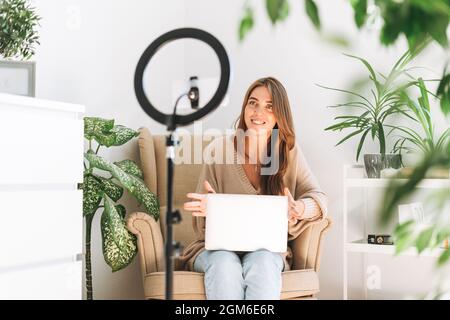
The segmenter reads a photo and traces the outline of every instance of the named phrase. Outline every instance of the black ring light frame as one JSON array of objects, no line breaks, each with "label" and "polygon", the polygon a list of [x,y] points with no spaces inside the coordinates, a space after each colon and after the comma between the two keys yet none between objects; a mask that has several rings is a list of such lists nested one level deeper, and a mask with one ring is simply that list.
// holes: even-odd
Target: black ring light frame
[{"label": "black ring light frame", "polygon": [[[152,118],[158,122],[167,126],[168,131],[170,132],[166,139],[167,155],[167,199],[166,232],[165,247],[166,289],[165,296],[168,300],[172,299],[174,254],[179,254],[181,250],[181,245],[177,242],[173,241],[173,224],[181,222],[181,213],[177,210],[173,211],[173,186],[174,148],[178,143],[177,138],[174,132],[178,125],[188,125],[210,113],[219,106],[226,94],[230,79],[230,63],[225,49],[219,41],[212,35],[202,30],[193,28],[181,28],[163,34],[150,44],[141,57],[136,68],[134,80],[135,91],[138,101],[145,112]],[[160,48],[172,41],[181,39],[183,38],[190,38],[202,41],[212,47],[219,59],[221,71],[221,76],[219,85],[214,95],[206,105],[193,113],[186,115],[166,114],[159,111],[151,104],[144,91],[143,80],[145,70],[151,59]]]},{"label": "black ring light frame", "polygon": [[[227,91],[230,77],[230,63],[225,49],[219,41],[212,35],[202,30],[193,28],[181,28],[166,33],[157,38],[144,52],[139,61],[136,69],[134,81],[136,95],[139,102],[144,111],[152,118],[162,124],[169,126],[173,124],[188,125],[198,119],[203,117],[218,107],[222,101]],[[183,38],[190,38],[199,40],[204,42],[211,46],[219,59],[221,74],[219,85],[214,95],[206,105],[195,112],[187,115],[175,115],[163,113],[156,109],[148,99],[144,91],[143,82],[144,72],[148,64],[157,51],[170,42]]]}]

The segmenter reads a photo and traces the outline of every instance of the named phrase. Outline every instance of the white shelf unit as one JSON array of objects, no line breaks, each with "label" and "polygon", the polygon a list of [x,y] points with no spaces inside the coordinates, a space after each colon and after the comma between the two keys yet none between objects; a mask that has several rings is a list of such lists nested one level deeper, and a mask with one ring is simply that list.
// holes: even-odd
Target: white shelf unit
[{"label": "white shelf unit", "polygon": [[[364,267],[367,263],[366,258],[366,254],[381,254],[395,256],[395,245],[380,245],[367,243],[367,238],[361,239],[353,240],[348,240],[348,221],[349,205],[348,200],[350,188],[362,188],[364,191],[364,202],[367,202],[368,193],[371,188],[386,188],[392,179],[380,178],[378,179],[374,178],[368,179],[363,165],[345,165],[343,171],[343,263],[343,299],[348,300],[348,282],[349,278],[348,261],[348,253],[360,253],[364,254]],[[416,188],[433,189],[450,188],[450,179],[424,179]],[[445,250],[441,248],[431,250],[425,250],[419,256],[436,258]],[[418,256],[418,252],[415,248],[411,248],[399,254],[402,256]],[[363,217],[364,222],[363,235],[367,237],[366,221],[367,219],[367,210],[364,210]],[[400,183],[406,181],[406,179],[395,179]],[[367,298],[367,290],[365,287],[364,292],[365,298]]]},{"label": "white shelf unit", "polygon": [[0,224],[0,299],[40,299],[82,299],[82,259],[83,245],[82,190],[78,190],[78,183],[83,183],[83,157],[84,145],[82,117],[85,109],[83,106],[14,95],[0,94],[0,169],[0,216],[2,220]]}]

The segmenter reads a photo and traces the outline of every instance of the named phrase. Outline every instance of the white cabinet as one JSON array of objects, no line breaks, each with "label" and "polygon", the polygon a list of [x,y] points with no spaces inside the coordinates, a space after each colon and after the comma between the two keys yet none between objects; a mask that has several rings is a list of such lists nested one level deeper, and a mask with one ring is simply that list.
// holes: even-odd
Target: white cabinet
[{"label": "white cabinet", "polygon": [[[364,298],[368,297],[366,272],[370,271],[368,263],[368,255],[377,254],[392,256],[395,254],[395,245],[389,245],[369,244],[367,240],[368,234],[391,234],[398,221],[395,221],[384,229],[376,225],[376,218],[379,216],[371,217],[369,213],[378,212],[376,206],[382,198],[377,196],[384,193],[384,189],[389,183],[389,179],[367,179],[363,166],[359,165],[346,165],[343,171],[343,299],[349,299],[349,278],[355,274],[362,275]],[[419,190],[450,188],[450,179],[424,179],[418,186]],[[415,248],[411,248],[400,254],[402,256],[409,257],[416,257],[423,262],[423,258],[437,258],[445,249],[439,248],[432,250],[425,250],[419,257]],[[357,267],[349,262],[349,257],[355,254],[361,254],[363,271],[359,274],[350,270]],[[412,267],[419,261],[414,261],[407,270],[403,269],[403,274],[397,272],[398,278],[404,275],[412,276]],[[394,281],[395,275],[389,278]],[[380,298],[385,299],[382,295]]]},{"label": "white cabinet", "polygon": [[83,181],[83,106],[12,95],[0,94],[0,295],[0,299],[82,299],[82,191],[76,187]]}]

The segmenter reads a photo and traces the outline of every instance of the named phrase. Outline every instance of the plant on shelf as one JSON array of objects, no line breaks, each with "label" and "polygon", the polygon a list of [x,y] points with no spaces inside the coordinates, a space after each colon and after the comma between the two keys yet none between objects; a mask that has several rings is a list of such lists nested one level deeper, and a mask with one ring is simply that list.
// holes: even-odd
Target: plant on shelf
[{"label": "plant on shelf", "polygon": [[27,4],[28,0],[0,0],[0,56],[6,59],[12,58],[16,58],[20,60],[28,60],[35,54],[35,45],[39,45],[39,36],[36,29],[41,18],[37,15],[34,8]]},{"label": "plant on shelf", "polygon": [[400,154],[404,151],[422,156],[426,154],[443,153],[450,137],[450,128],[448,128],[438,137],[436,137],[435,128],[431,117],[430,94],[437,98],[435,95],[431,94],[427,88],[423,79],[420,78],[414,82],[414,86],[419,89],[420,95],[417,99],[417,102],[410,98],[406,92],[400,93],[400,98],[407,108],[406,112],[410,114],[412,119],[420,124],[423,134],[418,133],[417,131],[409,127],[403,126],[389,126],[393,132],[399,132],[400,136],[393,146],[393,152],[399,152]]},{"label": "plant on shelf", "polygon": [[319,86],[326,89],[342,92],[354,98],[347,102],[341,103],[329,107],[336,108],[347,108],[359,114],[343,115],[333,118],[339,122],[324,129],[328,131],[341,131],[345,129],[353,129],[353,131],[347,135],[336,144],[336,147],[351,138],[359,135],[360,139],[356,153],[356,161],[358,161],[364,144],[368,135],[374,140],[378,140],[380,154],[368,154],[364,155],[365,167],[369,178],[380,177],[380,171],[386,167],[399,168],[401,164],[401,157],[397,154],[386,154],[386,128],[387,122],[392,115],[403,114],[411,118],[406,112],[407,108],[404,103],[401,97],[402,93],[408,88],[414,85],[414,81],[409,81],[407,75],[407,65],[422,49],[423,45],[413,51],[409,50],[403,54],[390,71],[387,76],[375,71],[368,61],[359,57],[348,55],[350,57],[358,60],[363,63],[369,73],[369,81],[372,86],[369,96],[365,96],[361,93],[348,90]]},{"label": "plant on shelf", "polygon": [[[381,203],[379,214],[381,225],[386,225],[394,218],[398,205],[407,200],[415,194],[419,184],[430,175],[433,170],[450,172],[450,124],[441,136],[436,141],[433,134],[434,133],[429,112],[429,105],[428,92],[423,82],[420,78],[417,84],[421,90],[421,95],[416,103],[408,98],[407,102],[417,116],[422,125],[423,129],[426,133],[425,138],[421,138],[418,134],[411,130],[404,130],[405,137],[399,140],[401,145],[405,139],[421,151],[421,160],[412,167],[412,171],[406,180],[392,179],[384,193]],[[440,246],[442,250],[437,261],[437,266],[442,267],[450,261],[450,249],[447,242],[450,237],[450,220],[448,213],[450,206],[450,184],[440,188],[434,189],[425,200],[432,214],[427,220],[429,221],[426,225],[412,220],[399,224],[394,231],[394,240],[397,254],[411,247],[415,247],[419,254],[428,249],[436,249]],[[442,299],[450,294],[448,288],[444,288],[439,285],[427,294],[426,298],[433,299]]]},{"label": "plant on shelf", "polygon": [[[108,120],[100,118],[86,117],[84,121],[84,136],[88,141],[88,149],[84,156],[85,160],[84,180],[82,185],[83,193],[83,214],[86,224],[86,251],[85,255],[87,300],[93,299],[93,293],[91,263],[91,229],[93,218],[98,209],[102,208],[101,224],[102,244],[104,259],[114,272],[124,268],[131,263],[137,252],[136,239],[134,235],[127,230],[125,222],[126,208],[122,205],[117,203],[121,198],[125,189],[141,204],[145,207],[146,211],[158,221],[159,215],[159,205],[157,197],[148,189],[142,180],[144,175],[133,160],[125,160],[113,163],[106,160],[98,154],[101,147],[121,146],[137,136],[139,132],[120,125],[115,125],[114,120]],[[93,145],[95,140],[97,146],[94,152]]]}]

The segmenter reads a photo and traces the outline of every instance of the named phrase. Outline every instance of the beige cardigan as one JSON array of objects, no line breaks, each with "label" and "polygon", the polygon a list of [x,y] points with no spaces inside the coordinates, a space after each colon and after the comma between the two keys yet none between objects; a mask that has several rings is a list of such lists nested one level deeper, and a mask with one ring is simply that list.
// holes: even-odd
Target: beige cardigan
[{"label": "beige cardigan", "polygon": [[[195,193],[206,193],[203,187],[203,181],[207,180],[217,193],[236,194],[259,194],[259,189],[255,189],[246,175],[242,166],[242,158],[235,149],[233,145],[233,135],[228,135],[213,140],[206,148],[204,154],[211,157],[203,166]],[[310,169],[302,152],[297,144],[289,153],[288,167],[283,180],[285,185],[296,200],[302,199],[305,204],[305,216],[311,218],[288,224],[288,240],[294,240],[303,230],[307,221],[319,221],[327,215],[327,199],[325,193],[321,190],[317,181]],[[198,238],[186,247],[181,255],[177,260],[178,265],[177,269],[192,270],[195,259],[204,250],[205,228],[205,217],[193,217],[193,228]],[[283,254],[285,265],[285,270],[289,270],[292,262],[292,253],[288,245],[288,251]],[[220,155],[218,150],[224,150]],[[214,159],[218,163],[213,163]]]}]

